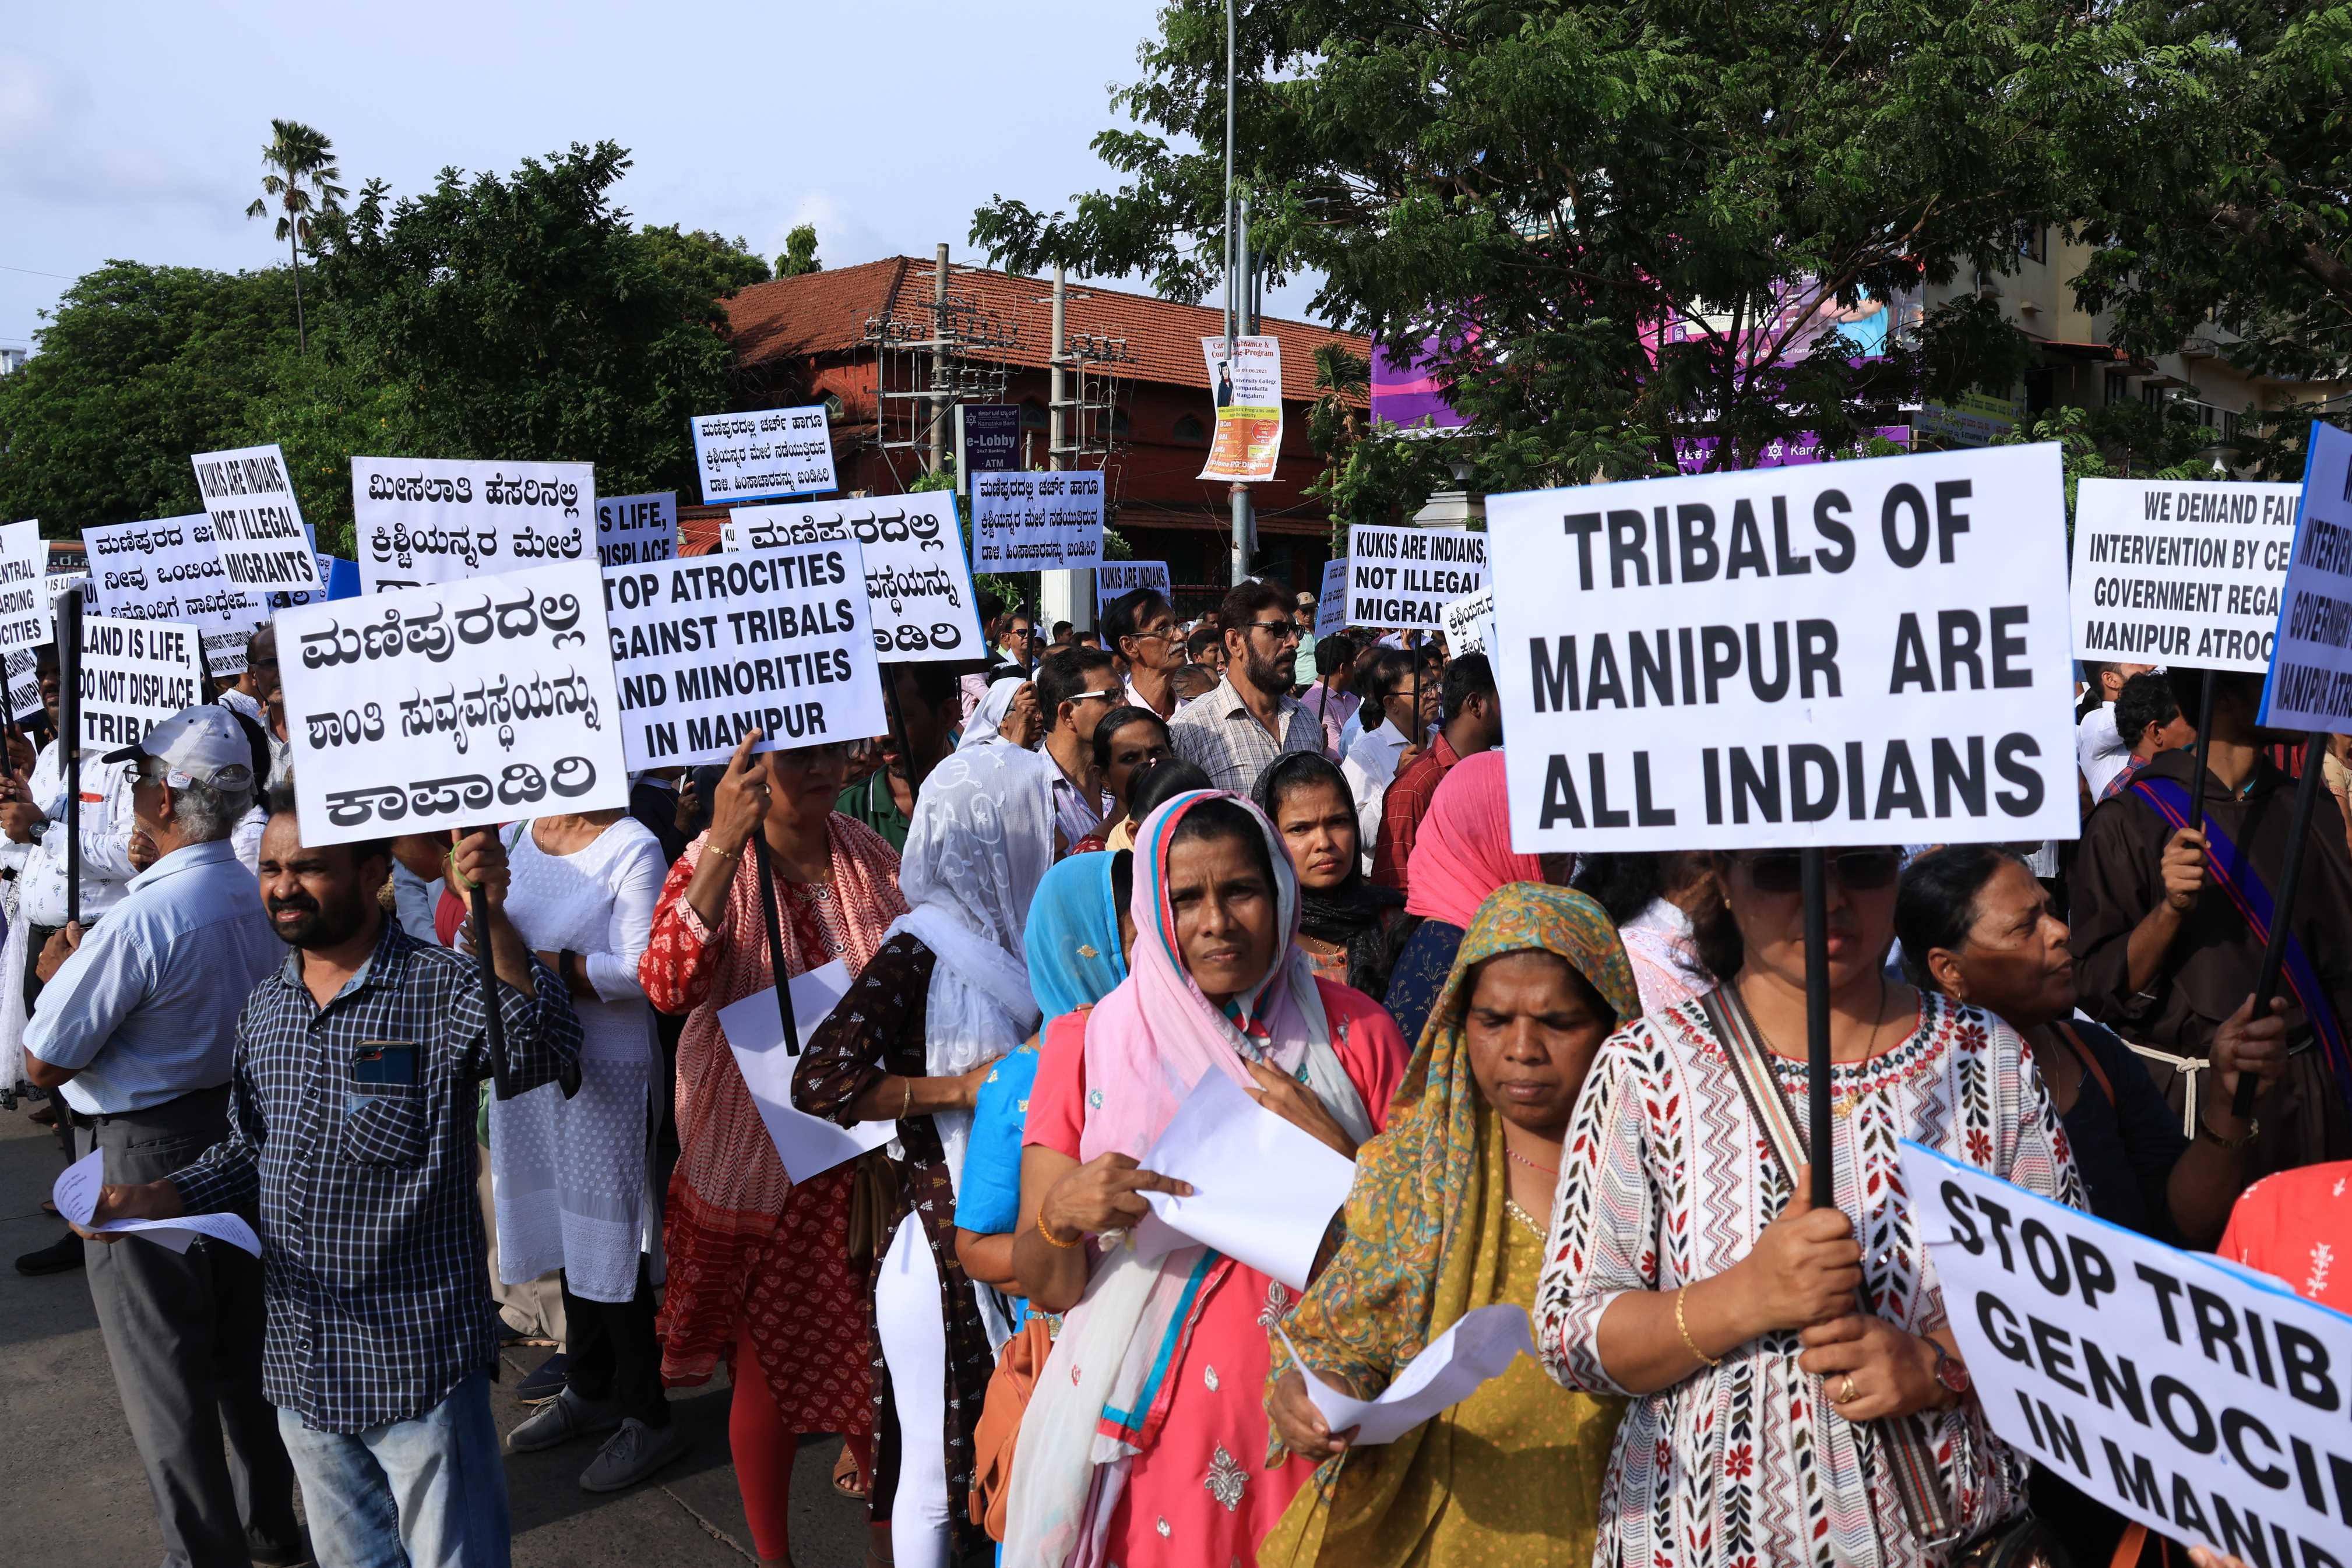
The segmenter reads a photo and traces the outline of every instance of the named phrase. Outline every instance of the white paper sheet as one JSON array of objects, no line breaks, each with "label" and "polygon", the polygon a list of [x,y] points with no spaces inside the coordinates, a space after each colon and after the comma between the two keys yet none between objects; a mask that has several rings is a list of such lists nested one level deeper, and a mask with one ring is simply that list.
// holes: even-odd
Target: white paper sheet
[{"label": "white paper sheet", "polygon": [[[800,1058],[788,1053],[774,990],[770,987],[719,1009],[720,1027],[792,1181],[801,1183],[889,1141],[896,1132],[895,1121],[861,1122],[847,1129],[797,1109],[792,1103],[792,1080]],[[803,1048],[849,988],[851,978],[845,964],[838,960],[789,979],[793,1015]]]},{"label": "white paper sheet", "polygon": [[1516,1303],[1500,1303],[1469,1312],[1423,1349],[1375,1400],[1359,1400],[1317,1379],[1292,1345],[1291,1354],[1306,1383],[1310,1399],[1335,1434],[1355,1428],[1354,1443],[1360,1447],[1387,1444],[1465,1399],[1487,1382],[1504,1373],[1519,1354],[1535,1355],[1528,1314]]},{"label": "white paper sheet", "polygon": [[1160,1193],[1144,1194],[1153,1211],[1132,1233],[1139,1257],[1146,1261],[1193,1242],[1205,1244],[1302,1291],[1332,1216],[1345,1200],[1355,1171],[1354,1163],[1261,1105],[1223,1073],[1210,1072],[1197,1084],[1141,1162],[1145,1168],[1192,1185],[1195,1196],[1181,1198]]},{"label": "white paper sheet", "polygon": [[176,1252],[183,1252],[200,1237],[210,1237],[234,1245],[257,1257],[260,1254],[260,1240],[248,1224],[237,1215],[224,1213],[191,1215],[169,1220],[121,1219],[92,1227],[90,1221],[103,1181],[103,1151],[94,1150],[61,1173],[53,1186],[52,1198],[62,1215],[85,1228],[109,1232],[140,1233]]}]

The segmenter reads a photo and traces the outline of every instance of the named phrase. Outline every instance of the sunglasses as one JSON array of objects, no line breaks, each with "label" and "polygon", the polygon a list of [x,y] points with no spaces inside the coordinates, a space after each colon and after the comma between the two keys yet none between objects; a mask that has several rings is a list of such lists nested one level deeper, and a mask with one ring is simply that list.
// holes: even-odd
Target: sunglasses
[{"label": "sunglasses", "polygon": [[[1848,849],[1825,857],[1826,873],[1849,890],[1876,891],[1893,884],[1901,870],[1901,856],[1895,849]],[[1800,851],[1770,851],[1742,858],[1754,885],[1760,894],[1783,894],[1800,892],[1802,884],[1802,862]]]}]

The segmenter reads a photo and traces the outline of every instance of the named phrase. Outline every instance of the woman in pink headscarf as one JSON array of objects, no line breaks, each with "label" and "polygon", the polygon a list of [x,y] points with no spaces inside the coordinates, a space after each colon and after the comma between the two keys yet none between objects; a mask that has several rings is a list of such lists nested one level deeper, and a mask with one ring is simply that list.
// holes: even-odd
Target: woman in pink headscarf
[{"label": "woman in pink headscarf", "polygon": [[1126,1234],[1148,1210],[1142,1192],[1190,1190],[1138,1166],[1197,1082],[1221,1072],[1273,1112],[1348,1155],[1381,1128],[1408,1053],[1387,1015],[1366,996],[1317,976],[1295,940],[1300,918],[1297,877],[1270,822],[1242,797],[1203,790],[1178,795],[1145,819],[1137,835],[1131,906],[1136,932],[1129,977],[1093,1009],[1062,1016],[1046,1030],[1025,1126],[1015,1270],[1034,1309],[1068,1314],[1022,1421],[1012,1472],[1003,1561],[1058,1568],[1255,1563],[1258,1544],[1312,1473],[1311,1458],[1265,1469],[1269,1433],[1261,1394],[1270,1371],[1269,1334],[1296,1301],[1292,1291],[1252,1268],[1197,1244],[1142,1262]]},{"label": "woman in pink headscarf", "polygon": [[1408,1043],[1417,1042],[1479,906],[1497,889],[1511,883],[1545,881],[1538,857],[1512,852],[1503,753],[1491,749],[1463,759],[1445,774],[1432,798],[1407,866],[1406,920],[1415,921],[1394,964],[1384,1002]]}]

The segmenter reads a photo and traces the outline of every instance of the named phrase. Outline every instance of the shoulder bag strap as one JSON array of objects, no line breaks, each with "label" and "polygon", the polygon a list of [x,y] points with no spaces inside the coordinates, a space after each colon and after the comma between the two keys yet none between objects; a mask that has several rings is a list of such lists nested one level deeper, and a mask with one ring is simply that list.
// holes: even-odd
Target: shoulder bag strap
[{"label": "shoulder bag strap", "polygon": [[2111,1081],[2095,1055],[2068,1019],[2057,1019],[2053,1022],[2053,1029],[2076,1058],[2087,1074],[2096,1082],[2111,1106],[2120,1111],[2120,1103]]},{"label": "shoulder bag strap", "polygon": [[[1753,1023],[1731,985],[1717,986],[1702,998],[1702,1008],[1724,1048],[1743,1096],[1771,1152],[1794,1187],[1806,1145],[1773,1069],[1769,1050],[1755,1034]],[[1870,1424],[1885,1453],[1891,1455],[1893,1478],[1911,1528],[1924,1544],[1941,1547],[1957,1540],[1959,1532],[1947,1502],[1934,1450],[1916,1416],[1882,1418]],[[1872,1310],[1865,1291],[1856,1291],[1857,1309],[1866,1314]]]}]

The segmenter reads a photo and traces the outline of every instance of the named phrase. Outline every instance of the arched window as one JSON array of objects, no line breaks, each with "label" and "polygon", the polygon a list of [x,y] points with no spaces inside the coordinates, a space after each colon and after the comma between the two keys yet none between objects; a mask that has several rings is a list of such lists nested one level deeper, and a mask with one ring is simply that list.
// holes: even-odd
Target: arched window
[{"label": "arched window", "polygon": [[1022,429],[1042,431],[1047,429],[1049,424],[1048,412],[1045,404],[1034,399],[1024,400],[1020,406],[1021,411],[1020,423]]},{"label": "arched window", "polygon": [[1188,444],[1207,444],[1208,435],[1205,424],[1198,416],[1188,413],[1178,418],[1174,424],[1172,434],[1176,441]]}]

